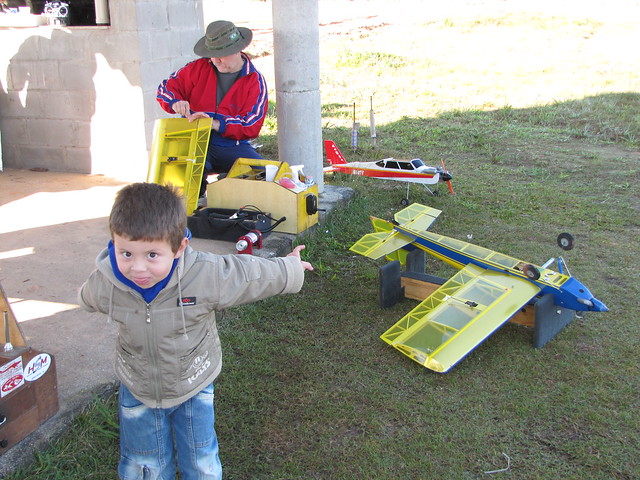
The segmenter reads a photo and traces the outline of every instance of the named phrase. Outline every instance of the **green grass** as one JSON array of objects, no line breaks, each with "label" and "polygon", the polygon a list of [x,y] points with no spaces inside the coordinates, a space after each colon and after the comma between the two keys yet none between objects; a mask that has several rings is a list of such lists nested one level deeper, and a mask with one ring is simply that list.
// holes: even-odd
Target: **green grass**
[{"label": "green grass", "polygon": [[8,480],[54,480],[87,479],[103,480],[111,478],[117,478],[116,467],[119,458],[118,441],[117,395],[111,395],[104,398],[96,398],[75,420],[67,432],[59,439],[54,441],[49,449],[36,453],[32,464],[27,468],[21,468],[4,478]]},{"label": "green grass", "polygon": [[[445,375],[433,373],[388,347],[379,336],[417,303],[408,299],[385,311],[378,307],[378,267],[384,264],[356,256],[347,249],[370,229],[368,215],[391,219],[405,193],[405,185],[350,176],[326,176],[325,183],[354,188],[354,200],[333,212],[326,222],[300,240],[308,246],[303,255],[315,265],[301,293],[229,310],[220,325],[225,364],[216,386],[216,424],[226,479],[470,479],[493,478],[542,479],[633,479],[640,470],[640,447],[638,343],[639,253],[640,85],[629,88],[628,66],[609,69],[586,58],[586,71],[576,62],[561,68],[574,68],[572,83],[555,87],[583,92],[540,102],[537,97],[528,102],[499,102],[499,93],[487,101],[454,95],[474,84],[484,92],[496,77],[470,63],[447,78],[458,85],[454,91],[430,89],[444,72],[456,72],[456,58],[427,58],[413,63],[411,49],[374,48],[372,35],[344,41],[339,55],[326,59],[335,75],[323,77],[323,137],[337,142],[349,160],[420,157],[430,165],[444,159],[453,176],[454,196],[441,186],[436,197],[413,185],[409,198],[444,211],[431,229],[462,240],[471,234],[475,243],[539,264],[560,253],[554,239],[563,230],[575,235],[576,248],[563,253],[573,274],[610,307],[609,313],[583,314],[541,350],[531,348],[532,330],[508,323]],[[6,479],[116,478],[117,448],[115,398],[111,396],[90,406],[65,437],[37,456],[33,465]],[[453,34],[453,38],[518,32],[545,41],[560,33],[576,41],[598,32],[602,25],[595,20],[534,17],[534,21],[502,15],[495,18],[455,19],[424,26],[421,36]],[[378,114],[378,148],[371,147],[363,124],[359,151],[349,149],[353,101],[359,98],[364,112],[369,110],[370,82],[383,84],[374,97]],[[513,90],[540,80],[541,67],[513,75]],[[268,156],[277,154],[276,136],[268,130],[260,139]],[[444,277],[453,273],[451,268],[429,257],[427,271]],[[377,69],[380,64],[408,82],[392,81]],[[509,471],[489,476],[486,472],[505,468],[509,457]],[[599,69],[608,71],[606,78],[592,78]],[[549,78],[559,78],[547,67]]]}]

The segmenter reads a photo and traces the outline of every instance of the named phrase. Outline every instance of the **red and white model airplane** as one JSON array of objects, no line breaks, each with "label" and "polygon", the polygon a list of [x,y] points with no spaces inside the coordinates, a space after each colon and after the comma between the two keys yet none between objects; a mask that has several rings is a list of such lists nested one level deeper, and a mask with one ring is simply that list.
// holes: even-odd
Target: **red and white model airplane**
[{"label": "red and white model airplane", "polygon": [[450,194],[454,194],[451,182],[452,177],[446,170],[443,161],[441,167],[426,166],[419,157],[411,160],[400,160],[393,158],[387,158],[377,161],[355,162],[348,162],[332,140],[324,140],[327,159],[330,165],[324,168],[324,172],[337,172],[388,180],[407,182],[407,196],[401,200],[401,204],[406,206],[409,202],[408,197],[410,183],[422,184],[431,194],[435,193],[426,185],[433,185],[439,182],[447,182]]}]

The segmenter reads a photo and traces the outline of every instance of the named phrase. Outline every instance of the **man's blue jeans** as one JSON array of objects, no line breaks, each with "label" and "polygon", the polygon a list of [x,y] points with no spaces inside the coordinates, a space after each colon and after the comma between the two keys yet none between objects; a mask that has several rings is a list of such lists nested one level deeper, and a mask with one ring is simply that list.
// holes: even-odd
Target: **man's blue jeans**
[{"label": "man's blue jeans", "polygon": [[174,480],[176,475],[176,457],[182,480],[220,480],[222,476],[222,469],[218,454],[218,442],[214,427],[214,386],[210,384],[192,398],[175,407],[166,409],[155,409],[147,407],[135,398],[122,383],[119,392],[120,438],[120,448],[121,452],[118,473],[122,480]]},{"label": "man's blue jeans", "polygon": [[262,159],[263,157],[248,143],[239,143],[234,145],[224,146],[215,145],[211,141],[208,146],[207,154],[205,164],[205,170],[208,172],[214,172],[219,173],[224,172],[228,172],[238,158],[243,158]]},{"label": "man's blue jeans", "polygon": [[210,142],[208,148],[205,164],[205,171],[202,180],[199,196],[205,195],[207,185],[207,176],[212,173],[225,173],[229,171],[238,158],[245,158],[260,159],[264,158],[248,143],[239,143],[238,145],[224,146],[218,146]]}]

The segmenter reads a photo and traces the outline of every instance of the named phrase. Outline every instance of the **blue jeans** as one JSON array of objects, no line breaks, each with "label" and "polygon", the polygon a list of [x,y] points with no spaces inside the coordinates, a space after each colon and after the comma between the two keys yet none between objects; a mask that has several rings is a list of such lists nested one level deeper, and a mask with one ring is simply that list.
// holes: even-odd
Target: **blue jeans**
[{"label": "blue jeans", "polygon": [[124,480],[174,480],[176,476],[176,463],[180,471],[182,480],[220,480],[222,476],[222,469],[218,454],[218,442],[214,427],[214,386],[210,384],[192,398],[175,407],[164,409],[147,407],[135,398],[125,386],[121,384],[119,392],[120,438],[120,459],[118,470],[120,478]]},{"label": "blue jeans", "polygon": [[249,143],[240,143],[235,145],[225,146],[214,145],[211,141],[208,146],[205,168],[205,172],[215,172],[217,173],[228,172],[238,158],[262,159],[263,158]]},{"label": "blue jeans", "polygon": [[207,185],[207,175],[213,173],[227,173],[238,158],[245,158],[260,159],[264,158],[248,143],[241,143],[237,145],[227,146],[219,146],[209,142],[205,165],[205,171],[202,180],[199,196],[205,195]]}]

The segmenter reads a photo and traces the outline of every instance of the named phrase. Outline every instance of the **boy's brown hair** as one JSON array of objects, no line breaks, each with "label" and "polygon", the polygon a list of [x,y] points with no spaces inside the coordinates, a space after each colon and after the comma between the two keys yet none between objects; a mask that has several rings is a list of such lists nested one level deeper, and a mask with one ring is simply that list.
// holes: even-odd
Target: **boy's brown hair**
[{"label": "boy's brown hair", "polygon": [[177,252],[185,235],[187,224],[187,219],[185,207],[178,190],[174,186],[140,182],[127,185],[118,192],[109,217],[109,226],[111,235],[117,235],[133,241],[152,241],[163,240],[169,243],[173,252]]}]

